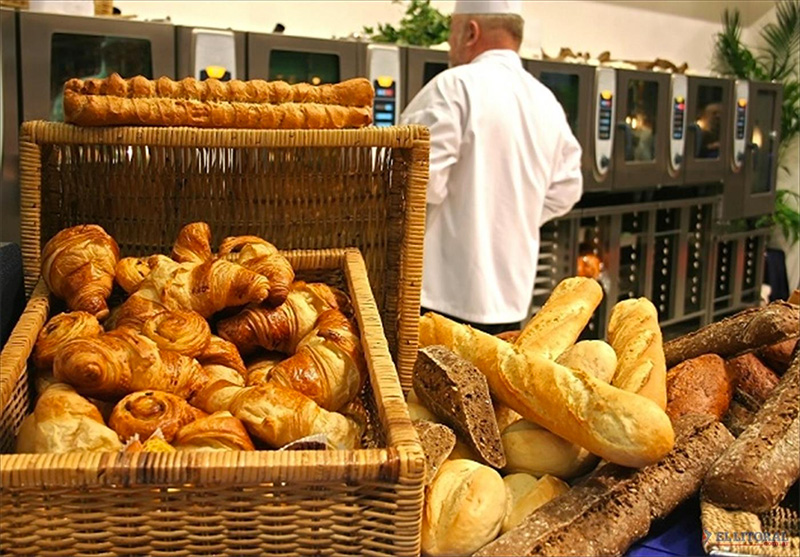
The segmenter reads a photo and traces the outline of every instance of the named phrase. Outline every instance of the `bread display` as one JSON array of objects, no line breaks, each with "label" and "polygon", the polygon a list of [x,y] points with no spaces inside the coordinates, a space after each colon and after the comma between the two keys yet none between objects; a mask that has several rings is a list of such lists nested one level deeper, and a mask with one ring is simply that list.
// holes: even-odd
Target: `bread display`
[{"label": "bread display", "polygon": [[341,83],[313,86],[305,83],[290,85],[282,81],[268,82],[261,80],[221,82],[215,79],[199,80],[190,77],[177,82],[163,76],[155,81],[139,76],[126,80],[115,73],[105,79],[71,79],[64,85],[64,109],[66,122],[84,126],[132,125],[155,126],[184,126],[224,128],[285,129],[334,129],[362,127],[371,123],[374,91],[370,82],[364,78],[352,79]]},{"label": "bread display", "polygon": [[42,250],[41,265],[42,278],[54,295],[65,300],[69,309],[85,311],[102,320],[108,316],[107,300],[113,288],[115,268],[119,259],[119,249],[113,238],[98,225],[81,225],[62,230],[47,242]]},{"label": "bread display", "polygon": [[708,354],[683,362],[667,372],[667,394],[668,400],[666,412],[673,421],[682,415],[691,413],[708,414],[720,419],[728,411],[733,395],[735,384],[735,376],[723,359],[715,354]]},{"label": "bread display", "polygon": [[796,353],[791,366],[751,423],[713,466],[705,480],[702,492],[703,499],[719,507],[737,509],[757,513],[769,511],[782,500],[790,486],[800,478],[800,405],[800,353]]},{"label": "bread display", "polygon": [[507,465],[491,399],[485,376],[472,365],[442,346],[429,346],[419,351],[413,374],[413,390],[422,403],[445,423],[454,429],[461,437],[486,463],[498,468],[502,468]]},{"label": "bread display", "polygon": [[425,455],[427,467],[425,484],[428,485],[432,482],[440,467],[448,458],[454,449],[456,442],[456,437],[452,430],[445,425],[426,421],[415,420],[413,423],[418,435]]}]

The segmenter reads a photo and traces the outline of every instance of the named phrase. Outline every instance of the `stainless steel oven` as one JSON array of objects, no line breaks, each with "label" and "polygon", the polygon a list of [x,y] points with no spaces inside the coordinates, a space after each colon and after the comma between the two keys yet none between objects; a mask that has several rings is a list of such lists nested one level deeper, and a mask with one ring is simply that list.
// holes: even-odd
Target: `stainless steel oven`
[{"label": "stainless steel oven", "polygon": [[291,84],[305,82],[317,85],[327,83],[335,83],[358,76],[359,72],[358,55],[359,43],[353,42],[288,36],[279,34],[265,34],[247,33],[247,73],[248,79],[282,80]]},{"label": "stainless steel oven", "polygon": [[525,67],[543,84],[551,90],[564,109],[569,125],[582,147],[582,166],[585,192],[611,189],[612,174],[612,159],[614,100],[616,93],[615,70],[585,65],[533,60],[524,60]]},{"label": "stainless steel oven", "polygon": [[406,48],[405,101],[402,107],[403,108],[415,97],[424,86],[437,75],[449,67],[448,52],[434,49],[414,47]]},{"label": "stainless steel oven", "polygon": [[28,12],[19,12],[19,58],[23,120],[40,119],[63,120],[63,85],[70,78],[106,77],[115,72],[125,77],[141,75],[151,78],[163,76],[174,77],[175,67],[175,40],[174,27],[170,24],[127,21],[113,18],[95,17],[91,18]]},{"label": "stainless steel oven", "polygon": [[729,153],[731,157],[726,178],[722,214],[722,220],[760,216],[772,212],[775,200],[778,148],[782,108],[783,91],[781,84],[758,82],[737,81],[734,86],[734,110],[730,116],[732,128],[732,149]]},{"label": "stainless steel oven", "polygon": [[176,78],[181,79],[188,76],[198,79],[215,78],[224,81],[234,79],[247,80],[246,67],[246,34],[242,32],[227,30],[187,27],[180,26],[175,28],[176,34]]},{"label": "stainless steel oven", "polygon": [[369,79],[375,90],[373,109],[374,126],[383,127],[396,125],[402,109],[405,105],[405,83],[406,49],[395,45],[381,44],[369,44],[361,43],[359,47],[359,74]]},{"label": "stainless steel oven", "polygon": [[686,109],[688,121],[685,156],[685,181],[687,185],[724,182],[730,158],[730,136],[733,117],[731,116],[733,108],[732,97],[733,81],[728,79],[690,76],[688,80],[688,95]]},{"label": "stainless steel oven", "polygon": [[12,242],[19,243],[20,235],[20,204],[18,174],[19,153],[18,149],[19,111],[17,82],[16,11],[0,8],[0,24],[2,48],[2,72],[0,72],[0,125],[0,149],[0,168],[2,172],[2,180],[0,184],[0,242]]}]

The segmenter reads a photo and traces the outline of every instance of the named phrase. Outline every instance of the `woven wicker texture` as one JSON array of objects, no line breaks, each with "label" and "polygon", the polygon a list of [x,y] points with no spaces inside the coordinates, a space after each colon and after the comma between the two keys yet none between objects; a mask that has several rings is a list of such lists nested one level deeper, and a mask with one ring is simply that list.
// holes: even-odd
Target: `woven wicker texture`
[{"label": "woven wicker texture", "polygon": [[[726,510],[706,502],[701,502],[701,515],[703,530],[711,534],[704,541],[704,548],[709,554],[713,551],[745,555],[762,555],[778,557],[797,557],[800,553],[800,534],[797,530],[798,524],[798,516],[796,511],[781,507],[761,516],[749,512]],[[746,539],[747,533],[761,533],[780,534],[785,536],[786,541],[774,544],[756,540],[750,541]],[[718,532],[728,539],[718,540]]]},{"label": "woven wicker texture", "polygon": [[89,129],[56,123],[30,122],[23,124],[20,141],[21,233],[27,291],[38,281],[41,249],[46,241],[64,227],[88,223],[99,224],[118,241],[123,256],[157,252],[167,253],[182,225],[202,219],[212,227],[215,244],[228,235],[258,234],[283,249],[359,248],[364,256],[377,305],[404,390],[409,389],[417,345],[429,145],[428,129],[420,126],[336,131],[201,130],[189,128],[111,128]]},{"label": "woven wicker texture", "polygon": [[[386,447],[351,451],[273,451],[210,453],[79,453],[56,455],[0,455],[0,553],[15,555],[155,555],[169,557],[197,555],[417,555],[419,551],[425,461],[408,414],[360,253],[352,249],[293,252],[286,254],[302,279],[325,275],[344,286],[351,296],[368,364],[370,385]],[[40,282],[1,356],[0,393],[3,416],[0,440],[4,449],[11,447],[19,422],[29,409],[28,390],[17,386],[28,382],[26,362],[50,309],[47,288]]]}]

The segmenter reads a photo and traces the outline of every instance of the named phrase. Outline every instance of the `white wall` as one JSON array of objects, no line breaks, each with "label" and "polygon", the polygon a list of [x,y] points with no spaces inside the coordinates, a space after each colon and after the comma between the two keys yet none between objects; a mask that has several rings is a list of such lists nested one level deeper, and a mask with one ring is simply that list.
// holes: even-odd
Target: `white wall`
[{"label": "white wall", "polygon": [[[570,1],[528,1],[523,4],[527,25],[522,54],[528,56],[541,45],[551,55],[556,55],[561,47],[568,47],[575,51],[589,51],[593,56],[608,49],[614,57],[640,60],[665,58],[679,65],[685,61],[693,68],[702,71],[708,68],[713,36],[720,26],[715,21],[646,10],[632,4],[574,0]],[[388,0],[334,1],[264,1],[230,0],[225,2],[189,1],[116,0],[115,5],[125,14],[134,14],[144,19],[170,18],[177,24],[233,28],[248,31],[271,32],[277,22],[285,25],[287,34],[327,38],[345,36],[361,30],[364,25],[374,25],[379,22],[398,24],[405,8]],[[722,13],[720,2],[700,1],[706,15],[717,9]],[[444,13],[451,12],[455,2],[434,0],[433,4]]]}]

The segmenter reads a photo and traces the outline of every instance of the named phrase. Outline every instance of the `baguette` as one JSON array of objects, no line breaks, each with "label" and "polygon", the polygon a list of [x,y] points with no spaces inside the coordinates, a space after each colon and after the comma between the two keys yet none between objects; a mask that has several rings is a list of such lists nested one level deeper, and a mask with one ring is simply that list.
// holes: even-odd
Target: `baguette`
[{"label": "baguette", "polygon": [[554,360],[573,345],[591,318],[594,311],[602,299],[603,294],[602,289],[595,280],[581,277],[573,277],[561,281],[553,291],[544,306],[526,325],[513,344],[518,348],[528,350],[539,356],[549,360]]},{"label": "baguette", "polygon": [[420,346],[442,344],[472,363],[486,375],[491,390],[500,401],[531,421],[607,460],[626,466],[639,467],[657,462],[671,450],[674,442],[674,434],[669,418],[655,403],[641,396],[615,388],[579,370],[571,370],[528,351],[521,351],[502,340],[432,313],[428,313],[420,319]]},{"label": "baguette", "polygon": [[752,422],[714,465],[705,480],[703,488],[703,499],[719,507],[738,509],[756,513],[766,512],[774,507],[782,500],[789,488],[800,476],[800,409],[797,404],[800,399],[800,351],[796,351],[790,367]]},{"label": "baguette", "polygon": [[667,366],[672,367],[685,360],[694,358],[707,353],[715,353],[726,359],[758,348],[762,346],[777,343],[800,336],[800,306],[781,301],[771,303],[765,307],[747,309],[737,314],[665,343],[664,350]]},{"label": "baguette", "polygon": [[559,356],[555,361],[561,365],[573,369],[579,369],[586,372],[607,383],[611,383],[618,364],[618,359],[613,347],[601,340],[584,340],[576,343]]},{"label": "baguette", "polygon": [[646,297],[619,302],[613,308],[608,327],[608,338],[618,357],[617,367],[611,383],[618,388],[639,394],[654,401],[662,409],[666,408],[667,397],[666,390],[666,368],[661,331],[655,306]]}]

